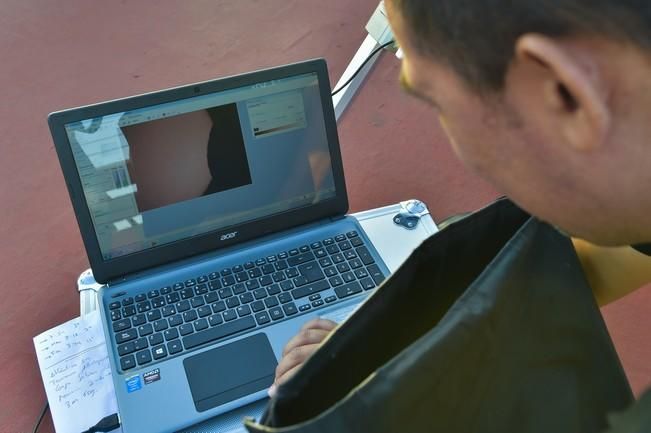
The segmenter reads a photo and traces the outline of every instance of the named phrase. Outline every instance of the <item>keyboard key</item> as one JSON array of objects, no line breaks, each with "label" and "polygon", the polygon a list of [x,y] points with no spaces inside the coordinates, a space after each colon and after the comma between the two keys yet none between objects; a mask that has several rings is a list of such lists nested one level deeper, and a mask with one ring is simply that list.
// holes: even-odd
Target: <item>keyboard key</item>
[{"label": "keyboard key", "polygon": [[132,341],[117,346],[117,349],[119,356],[124,356],[129,354],[135,352],[136,348],[135,347],[135,343]]},{"label": "keyboard key", "polygon": [[152,322],[158,320],[162,317],[161,314],[161,312],[157,309],[155,310],[153,310],[146,313],[147,320],[150,322]]},{"label": "keyboard key", "polygon": [[350,271],[350,268],[347,263],[339,263],[336,267],[339,272],[342,273]]},{"label": "keyboard key", "polygon": [[221,284],[220,280],[214,280],[209,283],[209,290],[211,291],[218,290],[222,288],[222,284]]},{"label": "keyboard key", "polygon": [[309,251],[309,246],[305,245],[304,245],[299,248],[300,253],[301,252],[304,253]]},{"label": "keyboard key", "polygon": [[293,289],[294,287],[294,286],[292,282],[288,280],[287,280],[280,283],[280,287],[283,291],[287,291]]},{"label": "keyboard key", "polygon": [[328,253],[323,249],[319,249],[314,251],[315,256],[320,259],[323,258],[327,257]]},{"label": "keyboard key", "polygon": [[340,234],[336,236],[334,238],[336,242],[341,242],[346,240],[346,236],[344,234]]},{"label": "keyboard key", "polygon": [[349,250],[344,252],[344,256],[347,260],[351,261],[350,260],[357,258],[357,256],[354,250]]},{"label": "keyboard key", "polygon": [[253,262],[249,261],[250,262],[246,262],[244,266],[245,269],[250,270],[254,268],[255,264]]},{"label": "keyboard key", "polygon": [[340,276],[336,276],[334,277],[333,277],[328,280],[331,286],[334,287],[340,286],[343,285],[343,281]]},{"label": "keyboard key", "polygon": [[175,341],[168,342],[167,345],[168,351],[170,355],[172,355],[181,352],[183,349],[181,342],[178,340],[173,340]]},{"label": "keyboard key", "polygon": [[314,294],[309,297],[309,301],[313,301],[321,299],[321,295],[319,294]]},{"label": "keyboard key", "polygon": [[256,260],[255,264],[258,266],[261,266],[265,264],[266,262],[267,261],[263,258]]},{"label": "keyboard key", "polygon": [[380,271],[379,267],[375,264],[372,265],[367,267],[367,270],[370,275],[374,281],[376,285],[379,285],[384,281],[385,277],[381,270]]},{"label": "keyboard key", "polygon": [[244,293],[239,296],[240,301],[242,304],[246,304],[252,302],[254,299],[252,293]]},{"label": "keyboard key", "polygon": [[337,244],[339,248],[342,252],[348,250],[352,248],[352,246],[349,241],[345,240],[347,241],[340,242]]},{"label": "keyboard key", "polygon": [[231,310],[228,310],[222,314],[223,318],[226,322],[231,321],[237,319],[237,314],[235,310],[233,309],[229,309]]},{"label": "keyboard key", "polygon": [[138,351],[145,349],[148,347],[148,342],[147,338],[142,337],[144,338],[139,338],[134,342],[135,346],[135,350]]},{"label": "keyboard key", "polygon": [[260,312],[262,313],[257,313],[255,316],[256,322],[257,320],[258,325],[263,325],[270,322],[271,320],[267,312]]},{"label": "keyboard key", "polygon": [[236,280],[235,279],[232,275],[228,275],[222,279],[222,284],[225,286],[230,286],[234,284],[235,284]]},{"label": "keyboard key", "polygon": [[243,272],[243,271],[236,274],[235,278],[237,282],[244,282],[248,280],[249,280],[249,276],[247,272]]},{"label": "keyboard key", "polygon": [[134,316],[133,316],[131,320],[132,320],[132,326],[136,327],[144,324],[148,321],[146,321],[146,316],[143,314],[139,314]]},{"label": "keyboard key", "polygon": [[208,328],[209,327],[208,320],[204,318],[196,320],[193,322],[194,330],[198,332]]},{"label": "keyboard key", "polygon": [[120,362],[121,368],[124,371],[128,370],[135,367],[136,365],[135,357],[133,355],[129,355],[122,358],[120,358]]},{"label": "keyboard key", "polygon": [[323,270],[326,277],[330,278],[331,277],[338,275],[338,273],[335,267],[333,266],[329,266],[331,267],[328,267]]},{"label": "keyboard key", "polygon": [[138,329],[138,333],[140,337],[144,337],[153,333],[153,329],[152,325],[148,323],[149,324],[142,325],[137,328]]},{"label": "keyboard key", "polygon": [[281,271],[284,270],[288,268],[288,264],[286,260],[280,260],[275,264],[275,268],[277,271]]},{"label": "keyboard key", "polygon": [[196,296],[190,300],[191,307],[193,308],[197,308],[205,304],[205,300],[204,300],[203,296]]},{"label": "keyboard key", "polygon": [[312,303],[311,305],[315,308],[317,308],[325,304],[323,300],[317,300],[313,302]]},{"label": "keyboard key", "polygon": [[157,360],[164,358],[167,356],[167,350],[165,346],[161,344],[161,345],[152,348],[153,357],[156,361]]},{"label": "keyboard key", "polygon": [[337,300],[336,296],[329,296],[325,298],[325,302],[327,303],[331,303]]},{"label": "keyboard key", "polygon": [[266,275],[271,274],[275,272],[275,267],[271,264],[264,264],[261,269],[263,273],[264,274]]},{"label": "keyboard key", "polygon": [[299,255],[299,250],[297,249],[292,249],[289,251],[289,255],[291,256],[295,256]]},{"label": "keyboard key", "polygon": [[264,304],[265,304],[267,308],[270,308],[278,305],[279,303],[277,297],[273,296],[274,297],[270,297],[264,300]]},{"label": "keyboard key", "polygon": [[320,242],[315,242],[311,244],[310,247],[314,250],[318,249],[322,247],[322,243]]},{"label": "keyboard key", "polygon": [[340,287],[335,288],[335,292],[340,299],[342,299],[353,295],[362,292],[362,288],[359,283],[355,281],[355,282],[350,283]]},{"label": "keyboard key", "polygon": [[184,322],[187,323],[192,322],[197,319],[197,314],[195,310],[190,310],[185,312],[184,311],[183,316]]},{"label": "keyboard key", "polygon": [[277,261],[277,257],[274,255],[270,256],[269,255],[266,259],[268,263],[272,263]]},{"label": "keyboard key", "polygon": [[197,282],[198,284],[205,283],[208,281],[208,277],[206,276],[202,276],[197,278]]},{"label": "keyboard key", "polygon": [[306,263],[310,261],[315,260],[315,255],[311,252],[309,251],[302,254],[296,256],[290,257],[287,261],[290,267],[291,266],[297,266],[301,264]]},{"label": "keyboard key", "polygon": [[267,286],[273,284],[273,280],[270,275],[266,275],[262,277],[259,280],[261,286]]},{"label": "keyboard key", "polygon": [[216,326],[223,323],[223,319],[221,315],[222,314],[213,314],[215,315],[211,315],[208,319],[210,326]]},{"label": "keyboard key", "polygon": [[190,299],[194,297],[195,296],[194,291],[192,288],[187,288],[180,291],[180,295],[182,299]]},{"label": "keyboard key", "polygon": [[325,278],[325,277],[319,266],[317,262],[311,262],[299,266],[298,269],[301,275],[306,278],[308,283],[314,282]]},{"label": "keyboard key", "polygon": [[196,285],[196,280],[192,279],[189,279],[185,281],[185,285],[186,287],[190,287]]},{"label": "keyboard key", "polygon": [[127,318],[128,319],[124,319],[117,321],[113,322],[113,331],[116,332],[120,332],[125,330],[131,328],[131,321]]},{"label": "keyboard key", "polygon": [[282,281],[286,279],[284,272],[280,271],[273,274],[272,275],[273,280],[277,283]]},{"label": "keyboard key", "polygon": [[291,268],[285,271],[287,278],[294,278],[298,276],[299,274],[298,270],[295,268]]},{"label": "keyboard key", "polygon": [[309,304],[304,304],[299,307],[299,311],[303,312],[307,311],[311,309],[311,305]]},{"label": "keyboard key", "polygon": [[262,272],[259,268],[255,268],[248,271],[248,273],[249,277],[253,279],[253,278],[257,278],[261,276],[262,276]]},{"label": "keyboard key", "polygon": [[350,240],[352,247],[358,247],[363,245],[364,244],[362,240],[359,238],[354,238]]},{"label": "keyboard key", "polygon": [[181,313],[187,311],[191,308],[190,304],[188,300],[184,300],[176,303],[175,305],[177,312]]},{"label": "keyboard key", "polygon": [[332,255],[331,260],[332,258],[333,263],[338,264],[344,262],[345,260],[344,256],[340,253],[339,253]]},{"label": "keyboard key", "polygon": [[364,290],[368,290],[372,289],[376,286],[374,282],[371,278],[367,277],[360,280],[360,283]]},{"label": "keyboard key", "polygon": [[198,316],[201,318],[203,318],[211,315],[212,314],[212,310],[210,306],[206,305],[204,305],[197,309]]},{"label": "keyboard key", "polygon": [[185,336],[193,333],[194,331],[193,327],[191,323],[185,323],[179,327],[179,332],[181,336]]},{"label": "keyboard key", "polygon": [[219,273],[215,272],[213,272],[208,275],[208,276],[210,280],[214,280],[218,278],[219,278]]},{"label": "keyboard key", "polygon": [[166,330],[168,327],[168,323],[166,319],[162,319],[155,321],[153,324],[154,329],[156,332],[160,332]]},{"label": "keyboard key", "polygon": [[367,271],[363,268],[362,269],[358,269],[354,271],[355,276],[359,279],[361,279],[367,277],[368,277],[368,275]]},{"label": "keyboard key", "polygon": [[336,245],[338,244],[331,244],[326,247],[326,250],[330,255],[335,254],[339,252],[339,247]]},{"label": "keyboard key", "polygon": [[358,237],[358,233],[355,231],[351,231],[347,233],[346,232],[346,237],[349,238],[349,239]]},{"label": "keyboard key", "polygon": [[278,258],[281,260],[287,259],[288,255],[288,253],[286,252],[282,252],[278,254]]},{"label": "keyboard key", "polygon": [[153,334],[148,337],[148,341],[150,346],[155,346],[163,343],[164,341],[163,334],[161,333],[157,333]]},{"label": "keyboard key", "polygon": [[138,352],[136,355],[136,360],[137,358],[138,365],[144,365],[150,363],[152,360],[151,354],[149,350],[145,350]]},{"label": "keyboard key", "polygon": [[375,261],[372,257],[369,251],[365,246],[362,246],[355,249],[359,257],[364,264],[365,265],[369,265],[375,262]]},{"label": "keyboard key", "polygon": [[237,265],[232,268],[232,272],[235,274],[239,273],[243,271],[243,266],[241,265]]},{"label": "keyboard key", "polygon": [[183,283],[176,283],[173,285],[173,289],[176,291],[182,290],[185,287]]},{"label": "keyboard key", "polygon": [[194,291],[196,295],[202,295],[208,292],[208,286],[205,284],[201,284],[197,286],[196,286]]},{"label": "keyboard key", "polygon": [[238,306],[236,310],[239,317],[243,317],[246,316],[251,315],[251,310],[249,306],[248,305],[244,305],[242,306]]},{"label": "keyboard key", "polygon": [[274,284],[268,287],[267,288],[267,293],[271,296],[281,293],[281,290],[279,285],[278,284]]},{"label": "keyboard key", "polygon": [[221,301],[214,303],[211,305],[213,313],[219,313],[226,310],[226,306],[224,301]]},{"label": "keyboard key", "polygon": [[145,301],[138,304],[137,305],[137,309],[138,313],[144,313],[150,310],[151,310],[151,304],[149,301]]},{"label": "keyboard key", "polygon": [[332,265],[332,260],[331,262],[330,258],[326,257],[319,260],[319,262],[320,266],[324,268]]},{"label": "keyboard key", "polygon": [[265,308],[263,301],[255,301],[250,304],[251,308],[254,312],[258,312],[264,310]]},{"label": "keyboard key", "polygon": [[349,261],[348,264],[352,269],[356,269],[362,267],[363,265],[361,261],[357,258],[354,259]]},{"label": "keyboard key", "polygon": [[311,295],[330,288],[328,281],[324,280],[319,281],[293,290],[291,293],[294,299],[299,299],[303,297]]},{"label": "keyboard key", "polygon": [[256,300],[264,299],[264,298],[268,296],[268,295],[267,291],[263,288],[261,288],[254,291],[253,294]]},{"label": "keyboard key", "polygon": [[267,311],[272,319],[273,320],[279,320],[283,318],[284,314],[281,308],[282,307],[275,307]]},{"label": "keyboard key", "polygon": [[119,309],[121,307],[121,303],[118,301],[116,301],[109,304],[109,309],[112,310]]},{"label": "keyboard key", "polygon": [[284,304],[284,303],[291,302],[293,299],[290,293],[281,293],[278,297],[279,301]]},{"label": "keyboard key", "polygon": [[152,307],[155,308],[160,308],[164,306],[165,304],[165,299],[162,297],[157,297],[159,298],[155,298],[152,302]]},{"label": "keyboard key", "polygon": [[247,281],[245,285],[248,290],[254,290],[260,287],[260,285],[257,279],[255,279]]},{"label": "keyboard key", "polygon": [[238,295],[244,293],[246,290],[245,285],[242,283],[238,283],[232,287],[232,290],[234,295]]},{"label": "keyboard key", "polygon": [[155,298],[160,296],[160,294],[159,290],[150,290],[147,295],[149,299]]},{"label": "keyboard key", "polygon": [[326,246],[332,245],[334,244],[334,240],[332,238],[328,238],[324,240],[323,243]]},{"label": "keyboard key", "polygon": [[178,293],[174,292],[174,293],[167,294],[165,298],[167,302],[167,304],[173,304],[180,301],[180,297]]},{"label": "keyboard key", "polygon": [[183,323],[183,319],[181,315],[179,314],[177,314],[173,316],[168,318],[168,322],[171,328],[172,327],[173,327],[181,325]]},{"label": "keyboard key", "polygon": [[144,294],[139,294],[135,296],[135,301],[138,302],[142,302],[146,300],[146,295]]},{"label": "keyboard key", "polygon": [[295,304],[293,302],[291,303],[284,304],[282,308],[287,316],[291,316],[298,313],[298,310]]},{"label": "keyboard key", "polygon": [[178,330],[175,328],[170,328],[172,329],[168,329],[163,332],[163,335],[166,341],[169,341],[175,339],[179,337]]},{"label": "keyboard key", "polygon": [[221,299],[226,299],[233,296],[232,290],[229,288],[219,289],[218,293]]},{"label": "keyboard key", "polygon": [[219,297],[218,293],[214,292],[212,292],[204,296],[204,298],[207,304],[211,304],[215,302],[219,301]]},{"label": "keyboard key", "polygon": [[356,279],[355,275],[351,272],[345,272],[347,273],[343,273],[341,276],[345,283],[349,283],[355,281]]},{"label": "keyboard key", "polygon": [[216,326],[190,336],[183,338],[183,344],[186,349],[190,349],[198,346],[207,343],[229,336],[256,326],[256,322],[252,316],[247,316],[222,325]]},{"label": "keyboard key", "polygon": [[240,302],[238,297],[231,297],[226,300],[226,306],[229,308],[234,308],[240,305]]},{"label": "keyboard key", "polygon": [[122,300],[122,305],[125,306],[131,305],[135,302],[134,301],[133,297],[127,297]]}]

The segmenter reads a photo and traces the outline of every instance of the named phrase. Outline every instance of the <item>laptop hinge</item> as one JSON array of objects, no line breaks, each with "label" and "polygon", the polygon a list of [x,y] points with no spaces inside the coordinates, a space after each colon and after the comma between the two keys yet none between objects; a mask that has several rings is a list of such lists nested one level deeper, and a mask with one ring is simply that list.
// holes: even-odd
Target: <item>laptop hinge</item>
[{"label": "laptop hinge", "polygon": [[331,223],[332,222],[339,221],[345,218],[347,216],[345,215],[338,215],[330,218]]}]

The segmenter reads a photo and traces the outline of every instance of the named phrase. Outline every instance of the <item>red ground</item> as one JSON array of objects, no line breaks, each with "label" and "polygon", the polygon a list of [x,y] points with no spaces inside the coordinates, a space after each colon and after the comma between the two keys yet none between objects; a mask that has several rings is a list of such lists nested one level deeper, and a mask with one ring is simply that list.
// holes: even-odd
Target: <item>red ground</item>
[{"label": "red ground", "polygon": [[[31,337],[79,314],[79,301],[75,286],[76,278],[88,265],[46,123],[46,116],[51,111],[314,57],[324,57],[329,61],[332,83],[336,81],[365,36],[364,25],[378,2],[374,0],[339,1],[303,0],[266,1],[244,0],[142,1],[4,0],[0,8],[0,133],[1,147],[0,290],[0,432],[18,433],[30,430],[45,399]],[[428,107],[401,94],[397,86],[398,60],[386,54],[339,127],[352,211],[361,210],[416,197],[427,202],[436,220],[481,206],[499,194],[462,168],[452,153]],[[606,319],[636,393],[651,383],[651,287],[606,308]],[[53,431],[48,417],[40,432]]]}]

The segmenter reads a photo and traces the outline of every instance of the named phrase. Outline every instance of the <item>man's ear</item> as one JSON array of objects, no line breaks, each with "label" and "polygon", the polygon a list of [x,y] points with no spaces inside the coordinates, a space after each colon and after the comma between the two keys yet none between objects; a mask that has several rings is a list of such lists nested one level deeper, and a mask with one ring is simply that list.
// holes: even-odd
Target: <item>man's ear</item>
[{"label": "man's ear", "polygon": [[[573,148],[580,151],[592,150],[600,146],[605,140],[610,131],[611,119],[607,92],[596,69],[596,64],[592,64],[584,58],[577,58],[576,53],[562,42],[539,34],[525,34],[517,40],[515,52],[515,64],[533,66],[544,71],[540,74],[536,74],[536,80],[528,84],[538,87],[532,91],[542,97],[543,109],[549,113],[565,142]],[[530,68],[524,67],[523,72]]]}]

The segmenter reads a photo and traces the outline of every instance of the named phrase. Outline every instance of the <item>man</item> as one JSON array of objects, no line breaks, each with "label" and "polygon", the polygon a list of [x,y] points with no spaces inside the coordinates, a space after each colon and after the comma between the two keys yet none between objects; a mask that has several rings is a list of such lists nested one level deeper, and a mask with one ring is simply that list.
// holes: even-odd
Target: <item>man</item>
[{"label": "man", "polygon": [[[389,0],[385,2],[395,36],[404,52],[401,81],[405,90],[432,105],[459,158],[527,211],[571,234],[590,284],[600,305],[611,302],[651,281],[651,258],[628,246],[649,252],[651,241],[651,192],[651,121],[651,3],[638,0]],[[319,319],[307,324],[301,333],[289,342],[277,370],[276,386],[287,380],[337,324]],[[651,411],[651,392],[643,398],[645,411]]]}]

